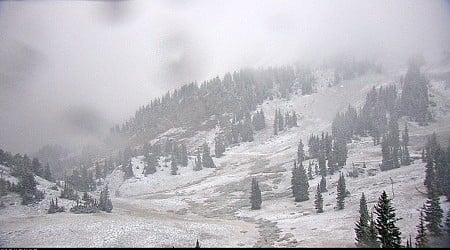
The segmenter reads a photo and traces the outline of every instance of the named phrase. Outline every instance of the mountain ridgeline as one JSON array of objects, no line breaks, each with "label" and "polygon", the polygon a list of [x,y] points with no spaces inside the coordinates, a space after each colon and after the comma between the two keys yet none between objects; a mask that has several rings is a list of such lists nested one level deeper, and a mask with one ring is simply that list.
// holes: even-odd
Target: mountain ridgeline
[{"label": "mountain ridgeline", "polygon": [[[251,115],[264,100],[276,98],[284,98],[289,99],[292,94],[299,94],[306,95],[316,92],[316,78],[312,69],[295,65],[293,66],[272,67],[256,69],[243,69],[231,73],[227,73],[221,78],[217,76],[200,84],[194,82],[186,84],[172,92],[168,91],[164,96],[152,99],[149,104],[141,106],[136,112],[134,116],[120,125],[118,124],[111,128],[107,144],[113,144],[125,141],[125,145],[141,145],[153,139],[158,135],[170,129],[179,127],[191,129],[195,131],[212,129],[218,123],[223,130],[225,137],[232,143],[243,141],[251,141],[252,137],[248,131],[232,131],[237,129],[236,124],[244,130],[248,130],[250,125],[254,131],[264,128],[259,117],[261,111],[256,114]],[[336,62],[329,67],[334,71],[334,75],[328,86],[339,84],[344,80],[352,79],[370,72],[381,73],[381,66],[375,63],[367,61],[357,61],[353,59]],[[235,134],[240,132],[240,136]]]}]

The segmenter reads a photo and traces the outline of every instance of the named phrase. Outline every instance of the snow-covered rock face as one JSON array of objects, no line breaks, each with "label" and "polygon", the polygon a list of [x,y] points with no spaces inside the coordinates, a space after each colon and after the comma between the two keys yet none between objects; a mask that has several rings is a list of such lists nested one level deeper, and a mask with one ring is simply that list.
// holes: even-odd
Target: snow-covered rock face
[{"label": "snow-covered rock face", "polygon": [[[307,152],[307,138],[311,133],[330,132],[331,122],[336,113],[345,110],[349,104],[359,107],[363,104],[367,91],[375,86],[397,83],[402,72],[394,71],[379,75],[369,75],[349,81],[343,81],[341,86],[327,87],[333,73],[317,71],[317,93],[303,96],[295,95],[289,100],[280,99],[268,100],[258,107],[263,109],[266,119],[266,128],[255,133],[254,142],[245,142],[227,149],[221,158],[213,158],[217,168],[193,171],[194,156],[190,155],[187,167],[178,166],[178,175],[170,175],[170,159],[160,158],[156,173],[144,176],[144,156],[134,157],[131,161],[134,177],[124,180],[123,171],[118,168],[106,178],[114,208],[111,214],[104,213],[81,215],[68,212],[49,215],[45,213],[50,199],[59,193],[49,189],[52,183],[38,178],[39,188],[49,192],[45,200],[34,206],[8,205],[0,211],[0,245],[7,247],[193,247],[198,239],[202,247],[262,247],[266,246],[283,247],[354,247],[354,223],[358,220],[359,199],[364,191],[370,211],[384,189],[393,200],[393,205],[397,210],[397,216],[403,218],[398,223],[404,240],[411,235],[414,239],[419,215],[418,210],[427,198],[423,195],[424,164],[418,159],[411,165],[380,173],[378,165],[381,159],[380,146],[373,146],[371,138],[363,138],[348,145],[349,152],[347,164],[342,171],[346,176],[346,186],[351,195],[345,201],[345,210],[335,210],[338,173],[326,177],[328,192],[323,193],[324,213],[316,214],[314,207],[314,192],[320,177],[310,180],[310,201],[294,202],[290,188],[293,162],[296,158],[298,141],[302,139]],[[410,151],[412,156],[420,155],[421,146],[417,146],[424,136],[435,130],[442,132],[450,131],[450,115],[441,112],[438,120],[427,127],[410,126]],[[278,107],[285,112],[295,110],[298,115],[298,127],[289,128],[274,136],[272,127],[275,111]],[[219,128],[215,128],[208,131],[202,131],[185,140],[190,147],[208,143],[213,153],[214,137]],[[250,210],[250,189],[252,177],[256,177],[262,190],[262,209]],[[431,93],[437,96],[438,108],[448,104],[449,100],[442,83],[431,81]],[[180,133],[184,131],[180,128],[167,131],[162,137]],[[361,172],[357,178],[347,176],[355,167]],[[61,200],[66,208],[70,208],[72,201]],[[443,208],[446,212],[450,204],[442,200]],[[6,198],[11,201],[18,200],[17,196],[11,195]],[[366,162],[366,168],[362,167],[361,162]],[[308,167],[308,159],[302,165]],[[399,123],[402,129],[404,120]]]}]

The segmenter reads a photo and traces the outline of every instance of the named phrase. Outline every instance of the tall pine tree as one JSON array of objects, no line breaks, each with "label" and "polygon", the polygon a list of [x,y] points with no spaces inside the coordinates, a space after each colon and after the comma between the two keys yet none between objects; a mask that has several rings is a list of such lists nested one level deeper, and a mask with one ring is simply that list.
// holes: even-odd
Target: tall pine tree
[{"label": "tall pine tree", "polygon": [[259,187],[259,185],[255,177],[253,179],[252,177],[251,194],[250,199],[251,205],[251,209],[253,210],[260,209],[261,207],[262,200],[261,197],[261,191]]},{"label": "tall pine tree", "polygon": [[100,210],[105,211],[109,213],[112,211],[113,207],[111,200],[109,197],[109,190],[107,184],[102,190],[100,194],[99,206]]},{"label": "tall pine tree", "polygon": [[359,212],[360,216],[359,220],[355,225],[356,243],[356,247],[361,248],[376,248],[380,245],[377,241],[377,235],[372,224],[373,224],[373,219],[370,218],[367,207],[367,202],[363,192],[360,201],[360,207]]},{"label": "tall pine tree", "polygon": [[425,208],[425,204],[420,212],[419,223],[420,224],[416,226],[417,228],[417,234],[415,238],[416,242],[415,244],[416,248],[428,248],[428,237],[425,229],[424,220],[424,216],[423,211]]},{"label": "tall pine tree", "polygon": [[344,202],[346,195],[346,188],[345,179],[343,173],[341,173],[338,181],[337,188],[337,207],[339,210],[344,209]]},{"label": "tall pine tree", "polygon": [[315,208],[318,214],[319,213],[323,213],[323,199],[320,188],[319,184],[318,183],[315,198],[314,205],[315,203]]},{"label": "tall pine tree", "polygon": [[294,167],[292,171],[291,188],[292,186],[293,195],[295,199],[296,202],[299,202],[309,200],[309,190],[308,192],[309,187],[308,178],[305,170],[302,164],[300,163],[298,167],[297,166],[296,161],[294,161]]},{"label": "tall pine tree", "polygon": [[445,221],[446,231],[449,235],[450,233],[450,209],[448,209],[446,219]]},{"label": "tall pine tree", "polygon": [[277,135],[278,133],[278,118],[279,120],[278,115],[278,110],[275,110],[274,122],[273,127],[274,135]]},{"label": "tall pine tree", "polygon": [[399,228],[394,224],[400,219],[396,218],[395,209],[391,204],[391,201],[384,190],[382,194],[379,198],[378,202],[375,206],[375,213],[377,216],[375,223],[375,226],[378,232],[378,238],[381,244],[382,248],[401,248],[401,233]]},{"label": "tall pine tree", "polygon": [[195,171],[199,171],[203,169],[202,164],[203,166],[202,161],[200,154],[200,152],[198,149],[196,159],[195,158],[195,163],[193,167],[194,172]]},{"label": "tall pine tree", "polygon": [[393,164],[392,166],[391,152],[390,150],[388,137],[385,135],[383,135],[381,143],[382,162],[381,163],[380,170],[383,171],[389,170],[392,169]]},{"label": "tall pine tree", "polygon": [[155,157],[153,153],[149,153],[149,155],[145,157],[145,163],[143,173],[144,171],[144,176],[147,176],[148,174],[152,174],[156,172],[157,170],[156,166],[157,167],[159,165],[156,157]]},{"label": "tall pine tree", "polygon": [[400,149],[399,132],[398,118],[396,114],[391,112],[391,116],[389,122],[389,131],[388,135],[390,150],[391,154],[392,168],[396,168],[400,167],[399,158]]},{"label": "tall pine tree", "polygon": [[404,165],[410,165],[411,162],[408,148],[409,142],[409,135],[407,123],[405,123],[404,132],[403,130],[402,139],[402,152],[401,156],[402,156],[401,160],[401,164]]},{"label": "tall pine tree", "polygon": [[327,170],[326,165],[325,154],[323,150],[320,150],[318,161],[320,171],[320,175],[324,177],[327,176]]},{"label": "tall pine tree", "polygon": [[305,159],[304,146],[301,139],[300,140],[298,145],[297,154],[297,158],[298,162],[303,162]]},{"label": "tall pine tree", "polygon": [[327,192],[326,181],[326,179],[323,175],[319,184],[320,190],[321,193],[326,192]]},{"label": "tall pine tree", "polygon": [[[440,199],[435,187],[433,187],[428,194],[428,198],[426,202],[425,215],[425,220],[428,222],[427,227],[432,236],[440,236],[442,232],[440,225],[442,221],[443,214],[443,210],[440,206]],[[434,184],[431,185],[435,186]]]},{"label": "tall pine tree", "polygon": [[181,165],[185,167],[188,165],[188,158],[186,145],[187,144],[183,143],[181,145]]},{"label": "tall pine tree", "polygon": [[210,149],[207,143],[205,142],[203,145],[203,149],[202,160],[203,168],[214,168],[216,167],[211,156],[210,155]]},{"label": "tall pine tree", "polygon": [[177,174],[178,169],[176,161],[174,157],[172,157],[171,164],[171,175],[177,175],[178,173]]}]

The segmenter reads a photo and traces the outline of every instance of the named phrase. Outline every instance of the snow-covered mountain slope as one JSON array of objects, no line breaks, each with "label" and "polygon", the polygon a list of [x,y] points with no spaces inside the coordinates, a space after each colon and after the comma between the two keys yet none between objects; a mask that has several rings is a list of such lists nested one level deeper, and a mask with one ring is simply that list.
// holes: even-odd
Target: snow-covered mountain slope
[{"label": "snow-covered mountain slope", "polygon": [[[381,173],[378,167],[381,157],[380,146],[374,146],[370,137],[350,143],[347,164],[342,171],[347,173],[353,170],[352,161],[361,172],[358,178],[346,177],[346,185],[351,195],[346,200],[344,210],[335,210],[338,173],[327,177],[328,192],[324,194],[324,213],[318,215],[314,209],[314,193],[319,177],[310,181],[310,201],[294,202],[290,189],[291,171],[300,138],[305,143],[310,134],[330,130],[332,120],[336,113],[345,110],[349,104],[361,106],[368,90],[375,86],[397,83],[403,71],[398,70],[378,75],[369,75],[349,81],[344,81],[340,86],[328,87],[327,82],[332,78],[330,72],[316,72],[318,92],[307,96],[295,95],[289,100],[276,99],[262,103],[266,119],[266,129],[256,132],[254,142],[246,142],[227,149],[223,158],[213,158],[217,168],[192,171],[194,160],[190,159],[187,167],[179,167],[179,175],[170,175],[170,162],[160,158],[160,166],[154,175],[143,176],[143,157],[132,158],[134,177],[123,181],[123,172],[118,167],[106,180],[110,188],[114,208],[111,214],[102,213],[85,215],[74,214],[70,212],[48,215],[42,209],[38,211],[14,212],[19,206],[8,206],[0,211],[0,245],[11,247],[79,246],[85,247],[193,247],[197,238],[203,247],[354,247],[354,224],[358,218],[359,198],[364,191],[370,210],[384,189],[391,197],[398,216],[404,218],[398,222],[404,241],[410,235],[415,238],[419,210],[426,198],[423,193],[424,164],[418,159],[411,165]],[[426,127],[420,127],[410,122],[411,155],[419,155],[425,136],[435,131],[443,135],[450,131],[450,114],[446,111],[450,104],[443,82],[432,81],[430,92],[437,104],[433,111],[438,120]],[[295,110],[299,116],[298,127],[287,129],[274,136],[272,125],[275,111],[279,107],[283,112]],[[262,209],[254,211],[250,209],[249,195],[252,176],[256,177],[262,191]],[[207,142],[213,147],[213,140],[216,129],[203,131],[188,140],[188,145],[193,146]],[[442,199],[443,208],[446,212],[450,204]],[[366,169],[357,163],[366,161]],[[402,129],[405,119],[399,123]]]}]

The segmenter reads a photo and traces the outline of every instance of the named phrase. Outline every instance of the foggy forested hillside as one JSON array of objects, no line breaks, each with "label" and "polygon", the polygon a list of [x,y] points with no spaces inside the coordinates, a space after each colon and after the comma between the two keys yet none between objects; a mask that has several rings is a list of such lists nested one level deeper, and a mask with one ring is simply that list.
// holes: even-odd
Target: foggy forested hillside
[{"label": "foggy forested hillside", "polygon": [[450,247],[450,33],[450,5],[443,1],[412,1],[386,2],[350,1],[341,6],[326,2],[299,2],[286,0],[257,2],[171,1],[45,1],[5,1],[0,3],[0,30],[5,35],[0,45],[0,246],[8,248],[27,247],[230,247]]}]

